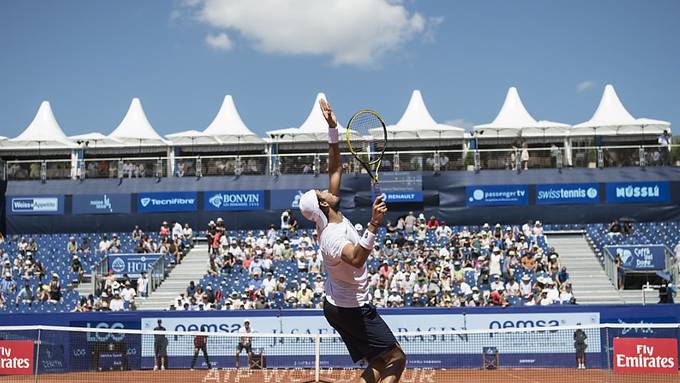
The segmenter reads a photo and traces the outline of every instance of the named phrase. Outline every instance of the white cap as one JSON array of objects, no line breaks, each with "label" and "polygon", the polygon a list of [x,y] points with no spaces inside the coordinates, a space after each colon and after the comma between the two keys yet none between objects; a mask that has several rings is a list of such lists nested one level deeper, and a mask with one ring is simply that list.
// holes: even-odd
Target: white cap
[{"label": "white cap", "polygon": [[319,202],[315,190],[309,190],[300,197],[299,203],[299,207],[304,217],[309,220],[316,222],[317,229],[320,233],[328,224],[328,219],[321,210],[319,206]]}]

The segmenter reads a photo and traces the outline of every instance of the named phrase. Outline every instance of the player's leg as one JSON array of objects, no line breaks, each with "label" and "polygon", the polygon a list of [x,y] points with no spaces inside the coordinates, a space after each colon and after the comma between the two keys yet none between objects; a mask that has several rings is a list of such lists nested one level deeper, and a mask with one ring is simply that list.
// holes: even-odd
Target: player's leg
[{"label": "player's leg", "polygon": [[364,371],[362,373],[357,383],[378,383],[381,377],[380,373],[385,367],[384,361],[380,358],[376,358],[372,361],[371,361]]},{"label": "player's leg", "polygon": [[209,359],[209,357],[207,351],[207,344],[204,344],[202,348],[201,349],[204,356],[205,361],[208,369],[211,369],[211,365]]},{"label": "player's leg", "polygon": [[397,345],[381,357],[384,363],[384,368],[380,372],[380,383],[394,383],[398,382],[406,365],[406,357],[400,346]]},{"label": "player's leg", "polygon": [[235,359],[235,363],[236,369],[239,369],[240,367],[240,354],[243,347],[243,346],[240,342],[237,347]]},{"label": "player's leg", "polygon": [[196,360],[199,353],[199,348],[197,347],[194,348],[194,353],[192,359],[190,369],[193,370],[195,365]]},{"label": "player's leg", "polygon": [[252,345],[247,345],[246,348],[247,357],[248,367],[250,368],[252,365]]}]

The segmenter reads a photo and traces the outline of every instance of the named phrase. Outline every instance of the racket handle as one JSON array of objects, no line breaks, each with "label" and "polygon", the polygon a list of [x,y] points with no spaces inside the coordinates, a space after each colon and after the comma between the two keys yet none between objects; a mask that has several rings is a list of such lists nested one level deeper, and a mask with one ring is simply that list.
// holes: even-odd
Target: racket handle
[{"label": "racket handle", "polygon": [[373,192],[376,198],[382,194],[381,191],[379,183],[374,183],[373,186]]}]

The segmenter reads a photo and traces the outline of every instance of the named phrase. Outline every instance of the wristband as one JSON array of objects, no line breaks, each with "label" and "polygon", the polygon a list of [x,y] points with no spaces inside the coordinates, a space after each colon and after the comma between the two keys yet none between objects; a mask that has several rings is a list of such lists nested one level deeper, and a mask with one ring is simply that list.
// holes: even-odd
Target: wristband
[{"label": "wristband", "polygon": [[376,235],[368,230],[365,230],[363,234],[358,243],[362,247],[367,250],[372,250],[374,246],[375,240]]},{"label": "wristband", "polygon": [[337,144],[339,139],[338,133],[338,129],[336,128],[329,128],[328,131],[328,143],[331,144]]}]

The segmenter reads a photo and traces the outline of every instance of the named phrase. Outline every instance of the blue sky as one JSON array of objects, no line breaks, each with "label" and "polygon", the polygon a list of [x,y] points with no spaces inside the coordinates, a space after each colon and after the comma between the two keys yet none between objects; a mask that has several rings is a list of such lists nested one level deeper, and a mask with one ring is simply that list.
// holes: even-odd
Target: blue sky
[{"label": "blue sky", "polygon": [[68,136],[97,130],[108,135],[122,119],[132,97],[140,97],[151,124],[162,134],[191,129],[202,130],[211,122],[225,94],[232,94],[244,121],[256,133],[299,125],[304,120],[318,91],[326,92],[343,122],[355,111],[366,106],[380,111],[390,124],[399,119],[413,89],[420,89],[435,120],[453,121],[465,127],[493,120],[509,86],[516,86],[528,110],[536,118],[577,124],[591,118],[606,83],[613,83],[624,104],[635,117],[649,117],[680,123],[680,1],[539,1],[331,0],[298,0],[226,1],[206,0],[148,1],[0,1],[0,135],[15,137],[30,123],[41,100],[50,100],[56,117]]}]

